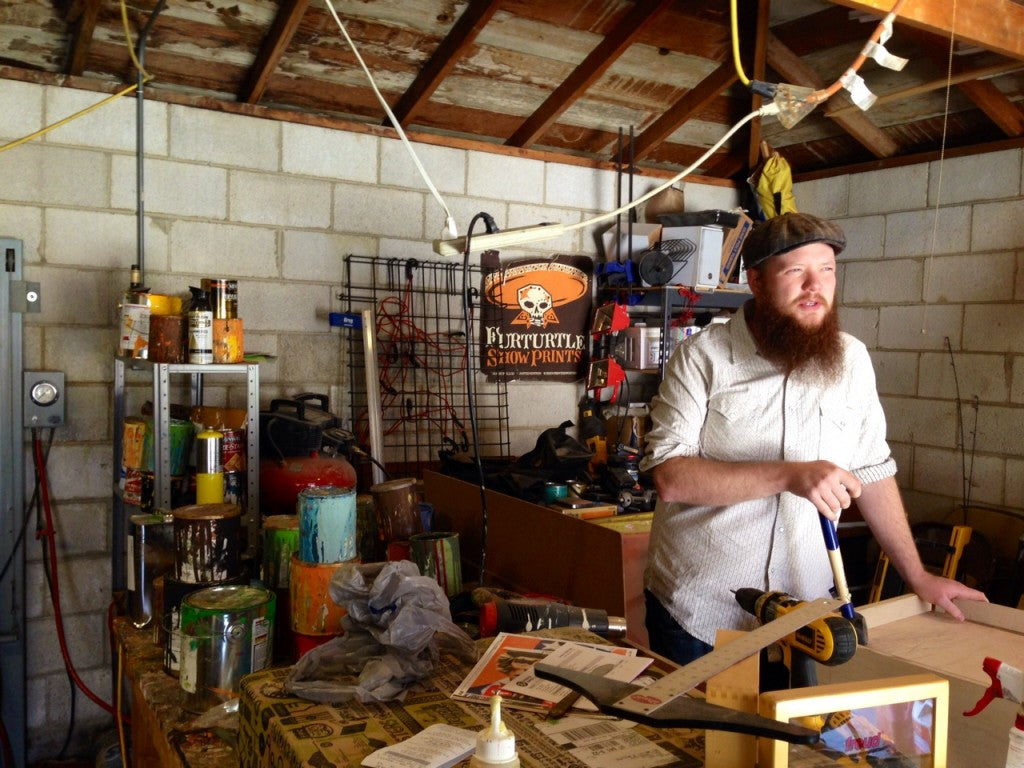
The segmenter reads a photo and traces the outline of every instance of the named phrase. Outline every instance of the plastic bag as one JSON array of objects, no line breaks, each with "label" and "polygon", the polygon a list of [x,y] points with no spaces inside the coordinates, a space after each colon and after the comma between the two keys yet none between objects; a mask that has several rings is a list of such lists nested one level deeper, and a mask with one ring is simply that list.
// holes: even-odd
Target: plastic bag
[{"label": "plastic bag", "polygon": [[442,651],[450,652],[465,662],[476,661],[477,651],[472,639],[451,620],[448,598],[434,579],[420,575],[418,567],[410,561],[343,566],[332,578],[329,590],[332,599],[348,611],[342,621],[345,633],[308,652],[292,667],[283,687],[292,694],[311,700],[336,703],[355,698],[363,703],[401,700],[410,684],[431,674]]}]

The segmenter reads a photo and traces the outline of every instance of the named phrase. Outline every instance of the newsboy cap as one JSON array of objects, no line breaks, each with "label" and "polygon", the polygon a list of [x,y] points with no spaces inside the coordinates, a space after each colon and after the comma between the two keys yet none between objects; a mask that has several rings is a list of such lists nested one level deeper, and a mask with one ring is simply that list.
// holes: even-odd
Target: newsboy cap
[{"label": "newsboy cap", "polygon": [[768,258],[811,243],[822,242],[831,246],[837,255],[844,249],[846,242],[844,233],[835,223],[809,214],[795,212],[779,215],[755,226],[744,242],[742,253],[743,265],[745,269],[757,267]]}]

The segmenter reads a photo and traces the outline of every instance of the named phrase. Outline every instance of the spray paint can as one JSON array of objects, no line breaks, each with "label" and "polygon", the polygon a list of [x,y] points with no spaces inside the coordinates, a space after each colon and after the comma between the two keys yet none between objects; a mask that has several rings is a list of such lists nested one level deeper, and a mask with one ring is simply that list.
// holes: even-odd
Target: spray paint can
[{"label": "spray paint can", "polygon": [[189,339],[188,344],[188,363],[193,364],[213,364],[213,314],[210,303],[208,292],[199,287],[189,287],[192,294],[191,305],[188,314]]},{"label": "spray paint can", "polygon": [[196,504],[219,504],[225,501],[225,486],[222,456],[222,444],[223,436],[221,432],[207,428],[196,436],[197,451],[196,456]]}]

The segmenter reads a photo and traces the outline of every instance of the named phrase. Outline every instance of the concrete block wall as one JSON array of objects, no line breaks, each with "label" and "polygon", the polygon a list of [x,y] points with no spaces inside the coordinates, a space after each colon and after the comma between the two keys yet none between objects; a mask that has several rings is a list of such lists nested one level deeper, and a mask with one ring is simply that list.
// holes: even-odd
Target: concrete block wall
[{"label": "concrete block wall", "polygon": [[[429,242],[442,234],[444,216],[398,140],[322,127],[220,113],[147,100],[144,120],[145,282],[153,291],[183,295],[204,276],[238,279],[246,348],[277,356],[261,366],[261,403],[304,391],[327,392],[335,412],[347,414],[343,336],[328,326],[327,313],[341,309],[336,297],[344,282],[344,255],[436,259]],[[57,430],[48,463],[58,539],[62,611],[73,659],[81,675],[100,697],[110,698],[111,653],[105,618],[110,598],[113,355],[117,340],[117,305],[137,256],[135,97],[122,98],[36,140],[0,153],[0,234],[24,240],[25,279],[41,283],[42,312],[25,318],[25,369],[63,370],[67,379],[67,424]],[[417,151],[462,231],[477,212],[487,210],[503,228],[553,220],[572,225],[615,207],[615,173],[521,157],[416,144]],[[71,709],[68,682],[61,665],[39,548],[30,538],[27,546],[29,759],[53,758],[63,743]],[[102,100],[97,93],[0,80],[0,144],[17,139]],[[575,416],[581,385],[544,383],[510,385],[512,453],[529,451],[541,430]],[[98,707],[77,693],[72,754],[89,750],[95,732],[112,722]],[[594,254],[604,223],[535,246],[532,251]],[[691,210],[735,205],[733,189],[686,184],[687,204]],[[204,393],[206,404],[245,407],[245,383],[213,381]],[[148,379],[129,372],[127,411],[133,414],[150,395]],[[637,178],[637,196],[656,183]]]},{"label": "concrete block wall", "polygon": [[1010,150],[796,184],[795,195],[799,209],[836,219],[846,231],[850,245],[840,258],[843,324],[870,347],[887,419],[889,439],[900,465],[899,480],[912,519],[962,522],[962,505],[997,509],[995,531],[1004,531],[995,543],[1004,555],[1015,555],[1024,507],[1024,301],[1024,188],[1022,184],[1022,149]]}]

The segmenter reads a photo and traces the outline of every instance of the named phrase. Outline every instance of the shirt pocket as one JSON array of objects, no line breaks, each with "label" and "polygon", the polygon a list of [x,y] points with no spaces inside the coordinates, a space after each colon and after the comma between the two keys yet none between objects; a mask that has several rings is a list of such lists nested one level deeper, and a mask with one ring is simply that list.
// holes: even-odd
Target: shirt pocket
[{"label": "shirt pocket", "polygon": [[856,446],[858,422],[855,409],[846,403],[823,403],[820,407],[820,420],[818,458],[832,462],[849,470]]},{"label": "shirt pocket", "polygon": [[763,417],[763,410],[753,407],[751,393],[746,389],[736,389],[714,395],[710,400],[701,437],[701,449],[703,458],[734,461],[741,460],[755,460],[761,457],[764,442],[763,425],[759,423]]}]

